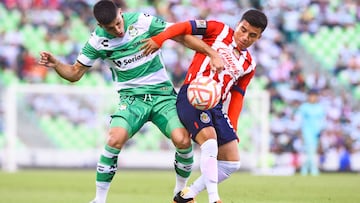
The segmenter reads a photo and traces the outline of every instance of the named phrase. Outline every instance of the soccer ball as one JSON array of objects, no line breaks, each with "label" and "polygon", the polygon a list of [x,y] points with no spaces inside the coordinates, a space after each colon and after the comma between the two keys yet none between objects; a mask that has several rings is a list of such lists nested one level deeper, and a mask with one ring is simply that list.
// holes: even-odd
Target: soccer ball
[{"label": "soccer ball", "polygon": [[190,83],[188,87],[187,94],[188,99],[192,106],[193,106],[198,109],[202,110],[206,110],[210,109],[214,107],[219,103],[221,96],[221,86],[213,79],[212,78],[203,76],[204,77],[199,77],[195,79]]}]

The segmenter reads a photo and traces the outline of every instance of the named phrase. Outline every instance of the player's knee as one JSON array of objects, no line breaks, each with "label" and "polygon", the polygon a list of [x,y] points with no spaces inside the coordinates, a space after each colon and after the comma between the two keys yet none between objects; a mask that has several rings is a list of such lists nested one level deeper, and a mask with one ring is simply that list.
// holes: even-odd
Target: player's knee
[{"label": "player's knee", "polygon": [[121,149],[128,139],[128,134],[126,130],[127,129],[119,128],[111,128],[109,133],[107,141],[107,145],[114,148]]},{"label": "player's knee", "polygon": [[190,147],[191,145],[191,139],[189,134],[186,129],[177,129],[172,132],[172,141],[174,144],[176,148],[181,149],[186,149]]}]

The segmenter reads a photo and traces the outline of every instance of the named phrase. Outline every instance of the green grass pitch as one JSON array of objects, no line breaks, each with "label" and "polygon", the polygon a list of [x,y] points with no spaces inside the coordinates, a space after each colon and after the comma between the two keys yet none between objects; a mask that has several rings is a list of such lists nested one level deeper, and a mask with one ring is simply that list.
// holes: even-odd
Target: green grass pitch
[{"label": "green grass pitch", "polygon": [[[219,185],[220,194],[224,203],[356,203],[360,202],[360,174],[322,174],[317,177],[303,177],[299,175],[282,177],[278,176],[252,176],[250,173],[238,172],[229,179]],[[23,170],[16,173],[8,173],[0,172],[0,203],[87,203],[93,198],[95,189],[95,171],[87,170]],[[172,199],[172,192],[174,181],[174,171],[140,171],[122,170],[120,169],[114,179],[108,197],[108,203],[170,203]],[[204,203],[208,202],[206,193],[202,192],[197,198],[197,203]],[[190,182],[200,174],[196,170],[191,177]]]}]

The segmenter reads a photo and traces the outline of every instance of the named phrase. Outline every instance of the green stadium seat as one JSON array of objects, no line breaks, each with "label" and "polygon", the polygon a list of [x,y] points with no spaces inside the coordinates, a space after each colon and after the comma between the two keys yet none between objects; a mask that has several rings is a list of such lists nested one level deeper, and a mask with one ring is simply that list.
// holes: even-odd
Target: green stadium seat
[{"label": "green stadium seat", "polygon": [[348,86],[349,82],[348,84],[349,79],[348,74],[345,72],[343,71],[339,73],[337,77],[337,78],[341,85],[346,86]]},{"label": "green stadium seat", "polygon": [[61,50],[62,48],[60,42],[57,40],[52,39],[52,40],[49,41],[47,45],[48,45],[48,50],[53,53],[53,54],[59,56],[57,55],[61,55],[60,52],[61,54]]},{"label": "green stadium seat", "polygon": [[13,71],[7,70],[0,72],[0,79],[5,86],[7,86],[13,84],[18,84],[20,81],[16,74]]},{"label": "green stadium seat", "polygon": [[90,81],[92,86],[105,86],[107,85],[106,82],[103,77],[99,72],[94,72],[96,71],[92,72],[91,71],[90,77],[91,81]]},{"label": "green stadium seat", "polygon": [[61,83],[60,76],[54,71],[48,71],[44,82],[50,84],[57,84]]},{"label": "green stadium seat", "polygon": [[5,141],[3,132],[0,132],[0,149],[2,149],[4,145],[4,143]]},{"label": "green stadium seat", "polygon": [[360,86],[356,86],[353,91],[353,93],[354,97],[358,100],[356,101],[360,101]]}]

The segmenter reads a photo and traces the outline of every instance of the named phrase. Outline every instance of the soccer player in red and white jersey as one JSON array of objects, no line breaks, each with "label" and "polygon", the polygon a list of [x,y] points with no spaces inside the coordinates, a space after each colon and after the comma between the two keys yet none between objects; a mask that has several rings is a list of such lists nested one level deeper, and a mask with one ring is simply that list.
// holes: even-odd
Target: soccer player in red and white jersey
[{"label": "soccer player in red and white jersey", "polygon": [[[218,183],[223,181],[228,178],[230,174],[238,170],[240,166],[240,160],[238,148],[237,123],[241,110],[246,89],[250,81],[255,74],[256,63],[247,49],[249,47],[260,38],[267,25],[267,17],[262,11],[254,9],[250,9],[243,14],[239,22],[234,30],[222,22],[201,20],[192,20],[175,24],[170,27],[158,35],[144,41],[143,48],[146,54],[150,54],[159,48],[165,40],[181,35],[189,34],[202,36],[202,40],[218,52],[225,64],[222,71],[214,71],[210,64],[210,58],[202,53],[196,52],[192,62],[188,70],[184,83],[179,92],[177,100],[177,108],[180,119],[191,134],[194,141],[200,145],[201,152],[200,159],[200,166],[201,176],[189,187],[178,193],[174,198],[174,202],[178,203],[189,202],[195,202],[194,197],[199,193],[206,188],[208,193],[209,203],[221,202],[218,192]],[[189,102],[187,98],[187,89],[190,82],[196,78],[203,76],[210,76],[221,84],[222,88],[222,98],[219,104],[211,110],[199,110],[193,107]]]}]

